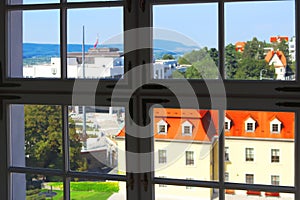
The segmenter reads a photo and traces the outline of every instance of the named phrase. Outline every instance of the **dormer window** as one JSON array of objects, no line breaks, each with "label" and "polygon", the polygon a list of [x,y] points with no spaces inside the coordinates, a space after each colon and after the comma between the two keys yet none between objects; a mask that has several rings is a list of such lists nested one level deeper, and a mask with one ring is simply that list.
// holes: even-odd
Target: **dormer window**
[{"label": "dormer window", "polygon": [[253,118],[249,117],[245,122],[245,131],[248,132],[254,132],[255,130],[255,124],[256,122]]},{"label": "dormer window", "polygon": [[192,125],[189,121],[185,121],[182,125],[182,135],[192,135]]},{"label": "dormer window", "polygon": [[281,121],[280,121],[276,118],[274,119],[270,122],[270,132],[273,133],[280,133],[281,129]]},{"label": "dormer window", "polygon": [[167,134],[167,125],[169,125],[165,122],[167,121],[161,120],[157,123],[157,133],[160,134]]},{"label": "dormer window", "polygon": [[230,131],[231,125],[231,120],[226,117],[225,118],[224,123],[224,127],[225,131]]}]

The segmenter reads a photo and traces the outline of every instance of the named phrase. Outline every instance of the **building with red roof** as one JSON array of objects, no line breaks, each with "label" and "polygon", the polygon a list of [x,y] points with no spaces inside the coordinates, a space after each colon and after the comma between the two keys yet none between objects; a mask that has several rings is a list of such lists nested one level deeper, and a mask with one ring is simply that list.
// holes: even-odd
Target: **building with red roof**
[{"label": "building with red roof", "polygon": [[235,50],[238,52],[243,52],[244,50],[244,48],[246,44],[246,42],[237,42],[235,45]]},{"label": "building with red roof", "polygon": [[288,37],[286,36],[272,36],[271,38],[270,36],[270,41],[271,43],[275,43],[278,42],[278,43],[284,40],[287,42],[289,41]]},{"label": "building with red roof", "polygon": [[265,57],[265,61],[270,65],[273,65],[275,68],[276,79],[279,80],[285,80],[286,73],[287,61],[286,57],[283,52],[278,50],[276,51],[272,50],[267,53]]},{"label": "building with red roof", "polygon": [[[228,111],[225,112],[224,121],[225,145],[225,181],[254,184],[266,184],[294,186],[294,155],[290,152],[294,152],[295,122],[295,113],[285,112],[239,111]],[[162,177],[201,180],[218,180],[218,140],[219,130],[218,123],[219,119],[218,111],[210,110],[180,109],[170,109],[154,108],[153,113],[154,156],[155,164],[155,177]],[[187,187],[181,187],[158,185],[156,191],[161,195],[173,193],[176,197],[184,195],[185,198],[201,198],[210,199],[213,195],[214,190],[203,188],[199,188],[195,189]],[[270,192],[248,191],[241,191],[227,190],[226,192],[232,194],[275,196],[284,196],[285,194]],[[124,139],[125,133],[124,128],[116,138],[117,142],[125,149]]]}]

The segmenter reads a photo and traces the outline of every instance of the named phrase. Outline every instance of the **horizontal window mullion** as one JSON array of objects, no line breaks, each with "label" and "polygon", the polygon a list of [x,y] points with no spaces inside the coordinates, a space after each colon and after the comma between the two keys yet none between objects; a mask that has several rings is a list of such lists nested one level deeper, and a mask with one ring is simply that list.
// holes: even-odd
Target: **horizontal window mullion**
[{"label": "horizontal window mullion", "polygon": [[23,173],[38,174],[49,175],[65,177],[78,178],[93,179],[106,180],[125,181],[127,180],[126,176],[122,175],[104,174],[98,173],[80,172],[70,171],[66,173],[62,170],[52,169],[36,168],[24,167],[11,167],[7,170],[11,173]]},{"label": "horizontal window mullion", "polygon": [[[197,109],[230,110],[245,110],[268,111],[286,111],[293,112],[298,109],[300,109],[295,106],[289,106],[288,102],[296,102],[300,103],[300,101],[295,100],[291,99],[265,98],[250,98],[234,97],[230,98],[203,96],[197,96],[199,97],[191,96],[186,97],[182,96],[176,96],[169,97],[161,96],[153,96],[147,95],[149,96],[143,96],[143,101],[151,106],[155,104],[159,104],[166,108],[178,108],[185,109],[183,108]],[[281,104],[285,102],[287,104]],[[197,99],[197,101],[194,100]]]},{"label": "horizontal window mullion", "polygon": [[[217,95],[221,95],[225,93],[227,97],[246,97],[253,98],[254,96],[257,98],[274,98],[272,97],[281,98],[291,98],[300,97],[300,85],[296,82],[291,82],[287,81],[283,82],[277,81],[233,81],[225,80],[227,81],[205,80],[177,80],[175,79],[171,80],[153,80],[150,82],[165,87],[160,89],[150,87],[144,90],[143,91],[145,95],[158,94],[156,95],[167,96],[171,94],[167,90],[172,90],[178,92],[178,94],[185,95],[187,96],[196,94],[198,96],[207,96],[212,94]],[[194,90],[192,90],[186,87],[190,87]],[[185,87],[188,89],[181,89]]]},{"label": "horizontal window mullion", "polygon": [[1,93],[38,93],[43,94],[58,93],[56,94],[63,93],[70,94],[75,91],[77,92],[88,93],[95,92],[99,93],[99,92],[104,94],[107,93],[111,93],[112,90],[116,83],[116,81],[108,80],[90,80],[70,79],[66,80],[54,79],[9,79],[2,85],[0,85],[0,89]]},{"label": "horizontal window mullion", "polygon": [[214,188],[218,188],[219,186],[219,182],[215,181],[206,181],[190,180],[180,179],[162,178],[154,178],[154,184],[164,184],[168,185],[185,186],[190,186],[203,187]]},{"label": "horizontal window mullion", "polygon": [[225,182],[224,185],[226,189],[230,189],[245,190],[255,190],[271,192],[277,192],[290,193],[294,193],[296,192],[296,188],[295,187],[287,186],[276,186],[272,185],[254,184],[249,184],[237,183],[233,183]]},{"label": "horizontal window mullion", "polygon": [[[227,189],[251,190],[270,191],[270,192],[277,191],[275,192],[293,193],[296,191],[296,187],[282,186],[265,185],[261,184],[251,184],[233,183],[225,182],[224,184],[224,188]],[[154,183],[157,184],[173,185],[180,186],[190,186],[199,187],[218,188],[219,186],[219,182],[213,181],[206,181],[190,180],[180,179],[160,178],[154,178]]]},{"label": "horizontal window mullion", "polygon": [[6,9],[10,11],[15,10],[34,10],[49,9],[72,8],[85,8],[104,7],[117,7],[125,5],[123,1],[102,1],[100,2],[83,2],[65,3],[62,4],[60,3],[39,4],[30,4],[10,5],[6,5]]},{"label": "horizontal window mullion", "polygon": [[[153,3],[151,4],[155,5],[172,4],[179,4],[196,3],[209,3],[222,2],[226,3],[227,2],[254,2],[251,0],[210,0],[212,1],[206,0],[153,0]],[[273,0],[256,0],[256,2],[263,1],[275,1]],[[286,0],[276,0],[279,1],[288,1]]]}]

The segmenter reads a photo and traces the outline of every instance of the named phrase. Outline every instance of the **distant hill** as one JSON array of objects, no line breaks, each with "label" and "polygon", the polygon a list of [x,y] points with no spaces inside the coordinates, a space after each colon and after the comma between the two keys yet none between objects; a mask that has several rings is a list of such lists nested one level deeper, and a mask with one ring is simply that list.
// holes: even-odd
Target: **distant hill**
[{"label": "distant hill", "polygon": [[[43,44],[27,43],[23,43],[23,52],[24,64],[32,64],[33,60],[44,63],[45,62],[49,62],[51,57],[59,57],[60,53],[60,46],[57,44]],[[179,42],[170,41],[166,40],[154,40],[154,57],[159,59],[162,55],[167,54],[171,54],[176,57],[184,54],[185,53],[198,48],[194,46],[188,46],[183,44]],[[82,52],[82,44],[70,44],[66,47],[68,52]],[[123,44],[111,44],[109,45],[102,45],[98,47],[112,47],[119,48],[123,52]],[[85,45],[85,49],[87,52],[89,48],[93,48],[93,45]]]}]

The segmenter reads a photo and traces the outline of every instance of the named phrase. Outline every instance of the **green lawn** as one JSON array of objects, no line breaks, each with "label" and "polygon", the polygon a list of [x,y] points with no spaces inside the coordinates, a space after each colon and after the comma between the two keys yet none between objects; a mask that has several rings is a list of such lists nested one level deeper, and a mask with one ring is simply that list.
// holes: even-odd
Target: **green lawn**
[{"label": "green lawn", "polygon": [[[114,193],[112,192],[96,192],[78,191],[72,191],[71,194],[71,200],[83,200],[81,199],[88,200],[106,200]],[[53,200],[63,200],[63,193],[64,192],[60,191],[52,190],[58,194],[54,197],[53,196]],[[52,198],[47,198],[50,199]]]},{"label": "green lawn", "polygon": [[[87,182],[71,182],[70,187],[71,196],[71,200],[107,200],[114,192],[118,192],[119,190],[119,186],[117,182],[91,182],[85,181]],[[57,192],[57,195],[53,197],[53,200],[63,200],[63,183],[61,182],[47,182],[48,185],[53,187],[53,192]],[[48,189],[44,189],[40,190],[38,189],[34,189],[36,190],[31,190],[27,191],[27,195],[28,195],[26,199],[31,200],[32,200],[43,199],[37,195],[39,194],[37,193],[48,191]],[[52,198],[46,198],[49,200]]]}]

